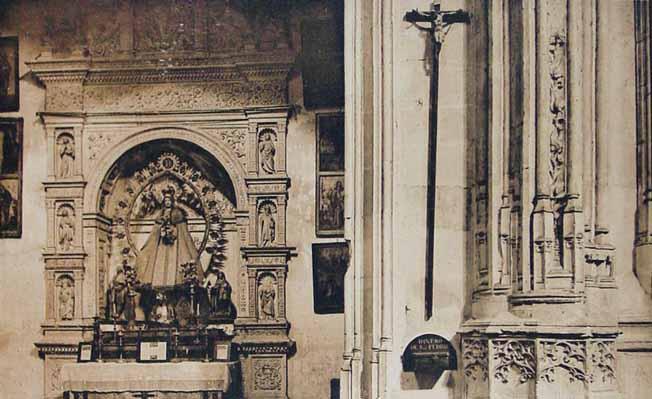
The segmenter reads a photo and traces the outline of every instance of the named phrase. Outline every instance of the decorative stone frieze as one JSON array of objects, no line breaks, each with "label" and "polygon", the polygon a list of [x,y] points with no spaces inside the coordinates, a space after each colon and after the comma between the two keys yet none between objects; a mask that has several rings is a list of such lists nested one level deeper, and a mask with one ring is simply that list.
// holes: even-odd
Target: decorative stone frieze
[{"label": "decorative stone frieze", "polygon": [[486,381],[488,378],[488,355],[489,351],[488,346],[488,341],[483,339],[478,339],[472,338],[463,341],[463,355],[464,373],[466,377],[474,380],[481,380]]},{"label": "decorative stone frieze", "polygon": [[510,382],[509,377],[511,369],[518,374],[518,380],[522,383],[535,378],[536,374],[536,356],[533,341],[510,339],[502,340],[492,340],[492,348],[494,364],[492,372],[494,379],[498,381],[506,384]]},{"label": "decorative stone frieze", "polygon": [[558,371],[562,370],[565,371],[570,382],[580,381],[581,382],[585,381],[589,378],[586,372],[586,341],[567,341],[561,340],[557,341],[539,340],[540,362],[539,379],[549,383],[560,377]]}]

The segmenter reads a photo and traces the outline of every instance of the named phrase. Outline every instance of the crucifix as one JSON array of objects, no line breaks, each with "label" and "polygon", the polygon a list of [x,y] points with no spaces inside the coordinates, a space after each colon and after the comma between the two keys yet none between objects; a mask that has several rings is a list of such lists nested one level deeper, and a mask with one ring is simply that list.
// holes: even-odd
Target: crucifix
[{"label": "crucifix", "polygon": [[[432,317],[433,311],[434,237],[435,227],[435,203],[437,135],[438,87],[439,63],[440,51],[446,34],[452,25],[456,23],[470,23],[470,14],[462,10],[450,11],[442,11],[439,4],[433,4],[431,11],[412,10],[405,14],[405,20],[415,25],[420,29],[429,33],[432,47],[432,60],[430,80],[429,124],[428,147],[427,180],[426,234],[425,279],[425,319],[428,320]],[[424,26],[420,24],[428,24],[431,26]]]}]

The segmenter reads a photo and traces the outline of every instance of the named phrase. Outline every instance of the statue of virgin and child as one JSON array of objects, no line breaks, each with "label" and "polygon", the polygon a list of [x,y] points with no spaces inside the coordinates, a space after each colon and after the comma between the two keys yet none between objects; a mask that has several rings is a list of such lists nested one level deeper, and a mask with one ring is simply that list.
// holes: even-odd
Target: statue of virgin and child
[{"label": "statue of virgin and child", "polygon": [[[210,317],[230,318],[234,316],[234,307],[231,301],[231,287],[227,280],[217,256],[212,256],[206,271],[203,270],[200,260],[200,255],[189,232],[186,212],[176,205],[174,187],[169,187],[163,190],[162,208],[154,213],[155,225],[136,259],[135,272],[139,285],[152,287],[154,298],[151,308],[150,320],[166,323],[173,316],[183,317],[182,313],[188,313],[189,309],[185,309],[187,300],[173,299],[167,295],[174,295],[173,291],[188,283],[188,274],[193,275],[193,280],[196,285],[197,295],[193,300],[197,308]],[[112,291],[124,289],[119,272],[112,286]],[[168,307],[171,301],[176,303],[177,310]],[[189,266],[195,270],[188,270]]]}]

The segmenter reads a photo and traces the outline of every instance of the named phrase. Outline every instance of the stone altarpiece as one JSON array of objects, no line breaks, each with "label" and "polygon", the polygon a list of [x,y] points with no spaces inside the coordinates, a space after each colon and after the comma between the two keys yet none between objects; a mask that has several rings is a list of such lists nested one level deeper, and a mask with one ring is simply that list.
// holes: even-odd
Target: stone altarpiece
[{"label": "stone altarpiece", "polygon": [[[287,106],[287,76],[295,57],[290,45],[287,21],[267,17],[256,26],[238,9],[222,1],[176,2],[176,7],[167,7],[168,2],[119,2],[102,2],[89,16],[58,13],[45,37],[46,52],[28,64],[34,76],[45,88],[45,110],[39,114],[47,135],[48,178],[44,183],[47,218],[42,227],[47,229],[47,243],[43,253],[45,265],[46,307],[42,341],[36,344],[45,360],[45,391],[48,398],[61,396],[60,371],[63,363],[76,361],[78,342],[91,340],[94,320],[106,313],[106,291],[122,262],[134,263],[147,233],[152,229],[151,222],[135,216],[147,213],[147,194],[172,185],[188,214],[188,228],[198,251],[207,252],[223,234],[227,245],[223,269],[232,286],[237,312],[234,343],[238,343],[245,397],[287,397],[287,358],[294,350],[286,317],[285,284],[289,261],[295,250],[286,243],[286,210],[290,180],[286,170]],[[206,268],[206,253],[200,258]]]}]

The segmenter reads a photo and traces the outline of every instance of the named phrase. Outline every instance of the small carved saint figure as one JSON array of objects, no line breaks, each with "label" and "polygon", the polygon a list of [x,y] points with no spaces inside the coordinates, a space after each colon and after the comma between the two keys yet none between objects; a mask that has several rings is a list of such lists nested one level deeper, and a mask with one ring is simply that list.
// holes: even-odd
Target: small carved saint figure
[{"label": "small carved saint figure", "polygon": [[71,249],[74,239],[75,234],[75,230],[74,213],[71,208],[67,206],[60,207],[58,239],[60,249],[64,251],[68,251]]},{"label": "small carved saint figure", "polygon": [[272,174],[275,173],[275,157],[276,151],[274,142],[273,137],[273,133],[269,131],[266,131],[261,134],[260,142],[259,140],[260,166],[261,170],[268,174]]},{"label": "small carved saint figure", "polygon": [[155,299],[155,302],[152,308],[150,315],[150,320],[156,322],[164,324],[168,324],[175,320],[173,307],[168,304],[167,298],[165,294],[161,292],[157,292]]},{"label": "small carved saint figure", "polygon": [[71,278],[66,276],[62,276],[57,280],[58,294],[58,299],[59,307],[58,312],[60,320],[72,320],[74,317],[74,283]]},{"label": "small carved saint figure", "polygon": [[212,257],[207,271],[205,277],[203,285],[207,292],[211,309],[211,313],[218,316],[228,317],[232,317],[232,306],[231,297],[232,289],[230,284],[226,279],[226,275],[220,270],[214,257]]},{"label": "small carved saint figure", "polygon": [[259,288],[260,317],[260,319],[265,320],[272,320],[276,318],[275,306],[276,292],[274,286],[274,279],[270,276],[265,276],[261,281]]},{"label": "small carved saint figure", "polygon": [[273,245],[275,240],[275,236],[276,222],[273,215],[274,205],[270,203],[262,205],[259,216],[259,243],[261,247],[265,247]]},{"label": "small carved saint figure", "polygon": [[125,320],[124,313],[127,300],[127,286],[125,274],[122,268],[118,268],[117,272],[112,281],[109,291],[109,296],[108,301],[110,317],[117,320]]},{"label": "small carved saint figure", "polygon": [[62,135],[59,140],[59,177],[65,178],[73,175],[75,155],[74,143],[72,138],[66,135]]}]

